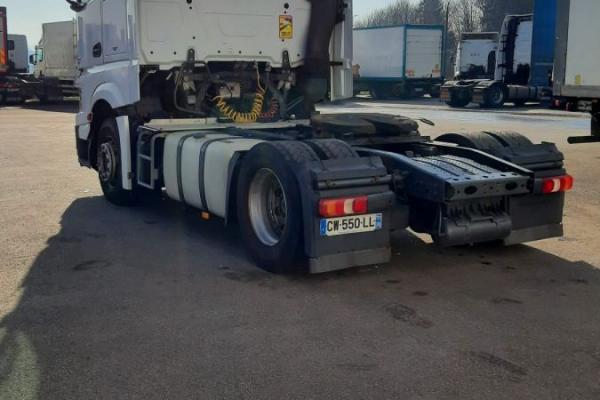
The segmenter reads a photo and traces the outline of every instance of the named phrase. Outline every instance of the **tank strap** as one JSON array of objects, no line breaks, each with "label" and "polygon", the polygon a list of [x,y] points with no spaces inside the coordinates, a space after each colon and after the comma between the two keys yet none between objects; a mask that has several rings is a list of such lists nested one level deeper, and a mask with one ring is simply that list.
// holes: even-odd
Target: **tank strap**
[{"label": "tank strap", "polygon": [[236,139],[231,137],[223,137],[221,138],[209,139],[202,144],[199,154],[199,168],[198,172],[199,176],[199,192],[202,205],[204,211],[209,211],[206,198],[206,188],[204,176],[205,174],[205,169],[206,153],[208,148],[212,143],[230,140]]}]

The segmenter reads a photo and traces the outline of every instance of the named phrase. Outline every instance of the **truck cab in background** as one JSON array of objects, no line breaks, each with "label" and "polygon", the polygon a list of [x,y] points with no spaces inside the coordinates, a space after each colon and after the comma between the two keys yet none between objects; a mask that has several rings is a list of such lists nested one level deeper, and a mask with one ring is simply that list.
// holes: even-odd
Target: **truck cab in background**
[{"label": "truck cab in background", "polygon": [[496,67],[496,57],[498,46],[498,38],[499,34],[494,32],[484,32],[480,33],[462,33],[460,39],[457,50],[454,74],[454,80],[477,79],[493,79]]},{"label": "truck cab in background", "polygon": [[441,88],[441,99],[452,107],[464,107],[473,102],[483,107],[495,108],[500,107],[507,103],[512,103],[516,106],[521,106],[528,102],[550,102],[552,98],[552,85],[551,81],[554,56],[554,48],[552,44],[554,40],[556,20],[556,8],[557,0],[536,0],[533,14],[519,15],[509,15],[505,17],[499,36],[497,48],[496,63],[492,79],[461,79],[446,82]]},{"label": "truck cab in background", "polygon": [[11,72],[16,73],[25,74],[29,72],[29,66],[28,47],[26,35],[8,34],[7,46],[8,52],[8,58]]}]

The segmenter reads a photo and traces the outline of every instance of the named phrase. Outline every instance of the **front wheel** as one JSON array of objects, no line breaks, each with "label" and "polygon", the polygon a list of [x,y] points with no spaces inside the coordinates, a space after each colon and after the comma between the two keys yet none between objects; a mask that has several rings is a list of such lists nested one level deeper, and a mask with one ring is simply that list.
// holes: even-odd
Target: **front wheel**
[{"label": "front wheel", "polygon": [[102,190],[105,197],[108,201],[116,205],[123,206],[130,206],[136,203],[136,198],[133,191],[123,189],[122,176],[122,169],[118,130],[116,122],[114,118],[106,118],[102,124],[98,133],[97,156],[96,168],[98,172],[99,179]]},{"label": "front wheel", "polygon": [[302,162],[319,159],[308,146],[298,142],[260,143],[246,155],[241,166],[237,194],[238,218],[244,242],[249,252],[259,266],[273,273],[286,273],[295,270],[303,249],[303,214],[299,186],[294,170]]}]

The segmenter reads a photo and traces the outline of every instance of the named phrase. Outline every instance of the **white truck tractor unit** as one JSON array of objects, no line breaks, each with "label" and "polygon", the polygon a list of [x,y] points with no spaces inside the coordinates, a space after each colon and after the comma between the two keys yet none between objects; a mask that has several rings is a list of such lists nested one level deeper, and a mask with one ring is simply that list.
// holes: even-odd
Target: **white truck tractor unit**
[{"label": "white truck tractor unit", "polygon": [[488,108],[500,107],[507,103],[512,103],[516,106],[521,106],[530,101],[537,102],[550,101],[552,96],[551,80],[554,56],[554,48],[553,43],[555,35],[556,12],[557,0],[537,0],[534,7],[534,14],[518,15],[509,15],[505,17],[498,40],[495,63],[495,68],[487,71],[490,76],[460,78],[445,83],[441,89],[441,99],[452,107],[464,107],[472,102]]},{"label": "white truck tractor unit", "polygon": [[200,211],[204,218],[216,217],[239,224],[244,243],[258,264],[269,271],[286,272],[299,265],[314,273],[388,262],[391,256],[390,232],[408,228],[431,235],[439,245],[449,246],[498,241],[508,245],[562,235],[563,193],[571,188],[572,180],[563,167],[563,156],[553,144],[533,144],[517,133],[495,132],[444,135],[435,142],[419,134],[417,122],[405,117],[367,113],[326,115],[315,112],[315,105],[328,97],[333,100],[352,97],[352,4],[341,0],[260,0],[244,2],[231,0],[67,0],[77,13],[81,101],[75,131],[79,163],[96,170],[105,198],[118,205],[133,205],[141,196],[161,194]]},{"label": "white truck tractor unit", "polygon": [[496,64],[496,54],[498,47],[498,38],[499,34],[494,32],[484,32],[480,33],[462,33],[459,41],[455,65],[454,80],[477,79],[493,79],[495,74]]}]

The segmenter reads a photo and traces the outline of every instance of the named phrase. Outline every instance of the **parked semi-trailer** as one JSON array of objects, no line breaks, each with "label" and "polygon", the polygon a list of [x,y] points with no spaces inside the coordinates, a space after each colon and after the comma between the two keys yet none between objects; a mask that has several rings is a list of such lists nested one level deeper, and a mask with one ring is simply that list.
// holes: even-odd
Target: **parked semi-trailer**
[{"label": "parked semi-trailer", "polygon": [[354,29],[353,38],[354,42],[355,86],[355,92],[368,91],[374,98],[383,99],[417,96],[421,96],[425,94],[436,94],[443,80],[444,61],[443,57],[444,43],[444,27],[436,25],[402,25],[396,26]]},{"label": "parked semi-trailer", "polygon": [[462,33],[460,39],[457,50],[454,75],[454,80],[477,79],[493,79],[495,74],[496,62],[496,54],[498,47],[498,33],[490,32],[484,32],[480,33]]},{"label": "parked semi-trailer", "polygon": [[534,144],[518,133],[494,132],[443,135],[435,142],[419,133],[417,122],[400,116],[365,113],[319,115],[314,106],[327,98],[344,99],[353,95],[352,66],[352,4],[337,0],[240,1],[236,0],[208,0],[197,3],[174,0],[69,0],[78,17],[81,102],[75,129],[77,152],[81,165],[96,169],[105,198],[118,205],[132,205],[142,196],[162,195],[199,211],[201,217],[237,221],[242,233],[242,241],[258,264],[271,271],[287,272],[300,263],[314,273],[387,262],[391,259],[390,232],[408,228],[431,235],[438,245],[451,246],[497,241],[508,245],[562,235],[562,217],[565,193],[574,183],[563,167],[563,156],[553,143]]},{"label": "parked semi-trailer", "polygon": [[580,110],[590,112],[592,117],[591,128],[591,137],[570,137],[570,143],[600,142],[600,39],[600,26],[597,21],[600,16],[600,2],[593,0],[566,0],[559,3],[557,27],[556,54],[554,73],[554,94],[558,100],[577,103]]},{"label": "parked semi-trailer", "polygon": [[509,15],[504,20],[499,37],[495,71],[493,79],[463,79],[446,82],[441,89],[441,99],[453,107],[464,107],[472,102],[485,107],[500,107],[506,103],[511,103],[520,106],[530,101],[551,101],[552,87],[551,81],[554,56],[554,36],[556,20],[556,0],[536,0],[533,14],[523,15]]}]

